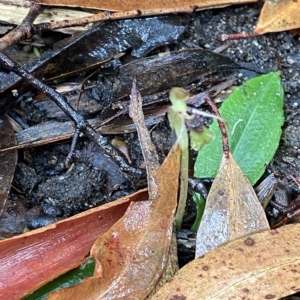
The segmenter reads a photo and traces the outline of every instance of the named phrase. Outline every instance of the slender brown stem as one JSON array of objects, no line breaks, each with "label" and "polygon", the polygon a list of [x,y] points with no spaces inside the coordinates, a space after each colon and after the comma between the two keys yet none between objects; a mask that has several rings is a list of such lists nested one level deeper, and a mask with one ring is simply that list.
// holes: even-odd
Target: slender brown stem
[{"label": "slender brown stem", "polygon": [[66,20],[54,22],[44,23],[34,25],[34,30],[35,34],[46,31],[50,31],[56,29],[66,28],[76,26],[84,26],[88,24],[102,21],[123,19],[132,18],[143,16],[147,16],[164,14],[173,13],[189,13],[193,12],[193,8],[178,8],[174,10],[174,9],[167,9],[162,11],[160,10],[153,10],[141,11],[137,10],[116,12],[103,12],[90,16],[80,18],[71,20]]},{"label": "slender brown stem", "polygon": [[66,20],[54,22],[50,22],[37,24],[32,24],[36,18],[43,10],[43,6],[36,4],[32,4],[28,14],[19,26],[0,39],[0,51],[11,45],[22,40],[30,38],[34,35],[42,32],[49,31],[57,29],[66,28],[76,26],[84,26],[93,23],[102,21],[124,19],[139,17],[165,14],[178,13],[192,13],[195,9],[195,7],[187,7],[167,9],[162,10],[160,9],[140,11],[140,10],[125,11],[119,12],[103,12],[86,17],[79,18],[70,20]]},{"label": "slender brown stem", "polygon": [[101,21],[114,20],[120,19],[131,18],[139,16],[139,11],[135,10],[134,11],[118,12],[113,13],[107,12],[103,12],[89,16],[84,17],[75,19],[58,21],[54,22],[49,22],[37,24],[33,26],[33,31],[34,29],[35,34],[40,34],[41,32],[50,31],[57,29],[66,28],[77,26],[85,26],[85,25]]},{"label": "slender brown stem", "polygon": [[[229,149],[228,136],[227,134],[225,122],[221,119],[217,119],[218,121],[219,127],[221,131],[222,136],[223,148],[224,153],[227,159],[229,156]],[[208,104],[216,115],[221,118],[221,116],[217,107],[213,101],[208,97],[205,97],[204,99],[207,104]]]},{"label": "slender brown stem", "polygon": [[260,35],[260,34],[255,32],[251,32],[249,33],[241,33],[227,34],[223,34],[221,35],[221,39],[222,41],[233,40],[243,39],[255,37]]}]

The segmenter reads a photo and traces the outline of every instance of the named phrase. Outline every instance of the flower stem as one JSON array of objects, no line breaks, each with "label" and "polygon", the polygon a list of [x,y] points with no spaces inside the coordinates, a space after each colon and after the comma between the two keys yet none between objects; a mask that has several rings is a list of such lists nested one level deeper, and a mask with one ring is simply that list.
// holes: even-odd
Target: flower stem
[{"label": "flower stem", "polygon": [[185,209],[187,196],[188,192],[188,176],[189,156],[189,151],[187,146],[186,148],[182,149],[181,160],[181,172],[180,193],[177,210],[175,218],[176,226],[177,230],[180,230],[182,226],[182,222]]}]

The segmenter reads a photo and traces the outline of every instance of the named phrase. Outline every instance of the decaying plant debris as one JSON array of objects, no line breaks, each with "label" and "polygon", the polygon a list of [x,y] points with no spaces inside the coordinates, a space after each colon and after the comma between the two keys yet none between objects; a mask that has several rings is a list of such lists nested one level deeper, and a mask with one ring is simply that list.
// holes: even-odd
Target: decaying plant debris
[{"label": "decaying plant debris", "polygon": [[[298,38],[287,33],[258,37],[251,40],[234,42],[223,54],[229,57],[236,63],[243,62],[251,63],[262,72],[278,69],[277,56],[280,55],[284,86],[287,95],[285,111],[287,119],[282,144],[275,159],[269,168],[283,173],[297,175],[299,171],[299,165],[298,150],[299,138],[297,133],[299,124],[298,116],[295,110],[299,105],[298,98],[299,74],[298,70],[299,62],[299,51]],[[152,45],[142,51],[140,57],[146,55],[154,55],[167,51],[177,51],[186,48],[203,48],[211,50],[223,44],[219,39],[220,33],[238,31],[250,31],[256,20],[259,13],[260,7],[255,5],[250,5],[196,13],[191,16],[172,16],[174,26],[178,29],[178,34],[171,40],[166,38],[162,43]],[[59,208],[58,218],[69,215],[98,204],[100,199],[90,198],[84,202],[80,194],[71,199],[72,205],[62,197],[55,200],[48,193],[49,186],[56,186],[55,182],[64,172],[63,163],[68,151],[68,145],[54,145],[21,151],[19,163],[24,163],[35,171],[35,185],[29,189],[16,182],[15,186],[24,191],[25,207],[31,207],[37,205],[44,207],[50,206]],[[70,171],[70,181],[68,193],[78,173],[86,176],[88,180],[96,176],[105,193],[102,200],[107,201],[144,185],[145,179],[140,179],[132,185],[122,174],[118,174],[120,179],[116,184],[105,174],[101,170],[103,165],[99,164],[95,148],[86,139],[82,139],[78,146],[75,157],[76,167]],[[117,52],[126,52],[126,56],[102,69],[90,79],[94,87],[85,92],[85,97],[92,100],[99,105],[100,109],[86,114],[90,118],[98,118],[103,107],[107,107],[104,119],[116,113],[110,108],[111,100],[108,96],[115,86],[121,86],[115,72],[119,67],[136,58],[138,50],[132,52],[129,47],[120,47]],[[23,121],[31,126],[47,120],[47,115],[39,102],[29,101],[25,98],[20,107],[25,111]],[[167,124],[163,121],[152,130],[151,134],[155,141],[162,159],[167,153],[170,143],[170,136]],[[53,59],[53,63],[44,64],[33,73],[43,79],[48,66],[52,68],[66,63],[68,58],[76,57],[66,47],[55,51],[57,59]],[[142,167],[142,159],[135,133],[126,133],[121,137],[128,145],[131,159],[136,167]],[[152,38],[151,25],[144,23],[145,32],[132,39],[132,48],[137,40],[141,43],[142,39],[151,44]],[[208,84],[202,76],[189,86],[192,93],[197,93],[201,88],[205,89]],[[243,69],[237,71],[239,78],[238,83],[246,78],[258,75],[254,72]],[[121,31],[120,26],[112,31],[113,22],[103,25],[108,31],[115,35]],[[13,192],[7,205],[11,206],[19,203],[16,197],[17,193]],[[10,92],[11,85],[7,93],[3,93],[2,99],[14,99]],[[2,87],[9,79],[17,77],[11,75],[3,75],[8,80],[1,80]],[[76,52],[85,52],[83,47],[75,47],[75,40],[72,44]],[[35,217],[48,217],[46,208],[43,212],[39,213]],[[83,81],[84,75],[80,75],[76,78],[67,80]],[[15,46],[7,51],[20,51],[21,46]],[[11,101],[6,101],[1,107],[11,106]],[[49,60],[47,55],[39,61]],[[22,90],[18,84],[18,92],[22,94]],[[98,56],[97,60],[106,59]],[[90,60],[84,60],[90,65]],[[218,77],[224,77],[221,72]],[[5,213],[9,215],[6,208]],[[190,211],[188,207],[188,217]]]},{"label": "decaying plant debris", "polygon": [[[120,171],[117,163],[100,155],[98,146],[81,136],[74,155],[74,164],[67,173],[64,164],[70,149],[70,144],[66,139],[72,136],[73,124],[41,94],[42,102],[28,85],[12,74],[0,73],[3,93],[0,102],[0,112],[12,107],[15,100],[19,100],[13,117],[20,120],[21,127],[17,137],[33,142],[33,132],[29,138],[23,130],[28,126],[42,126],[38,133],[44,132],[46,128],[52,134],[53,127],[42,125],[46,121],[60,130],[58,135],[65,135],[64,140],[57,143],[24,149],[19,150],[19,159],[13,184],[16,189],[12,191],[0,220],[6,226],[1,234],[2,238],[47,224],[117,198],[146,185],[146,175],[140,176],[140,170],[145,169],[137,135],[128,120],[128,94],[134,77],[143,95],[151,131],[151,135],[160,156],[160,162],[164,159],[172,143],[170,131],[164,116],[166,101],[162,102],[164,106],[158,101],[166,97],[169,88],[175,85],[182,85],[193,94],[198,94],[210,88],[221,81],[227,81],[234,72],[237,77],[236,85],[247,79],[269,71],[280,69],[286,93],[285,109],[286,121],[281,145],[275,159],[267,168],[271,171],[279,171],[282,175],[292,174],[297,176],[299,170],[298,151],[300,139],[298,133],[299,122],[296,110],[299,106],[299,38],[286,33],[257,37],[251,40],[233,42],[224,52],[225,57],[208,52],[210,59],[204,58],[201,53],[205,53],[200,48],[210,51],[222,45],[219,38],[222,33],[228,33],[252,30],[260,10],[260,4],[228,8],[220,10],[200,12],[186,15],[107,22],[77,38],[73,38],[55,45],[53,41],[41,48],[42,58],[32,62],[29,68],[40,79],[48,79],[57,75],[71,71],[70,67],[77,69],[109,58],[121,53],[121,55],[100,68],[85,84],[78,110],[86,119],[94,120],[96,126],[109,142],[120,138],[118,155],[122,156],[122,148],[127,148],[130,158],[123,158],[137,171],[136,176]],[[93,71],[88,71],[73,77],[61,78],[46,83],[55,87],[60,83],[79,83],[78,88],[65,94],[75,108],[82,83]],[[183,224],[185,228],[189,228],[194,217],[193,203],[189,203]],[[172,69],[177,54],[198,53],[198,57],[194,61],[187,55],[182,58],[182,64],[176,69]],[[16,45],[6,51],[14,56],[24,46]],[[110,127],[103,133],[100,124],[111,119],[115,122],[104,125]],[[189,251],[188,247],[180,247],[178,252],[182,255],[182,251]],[[155,37],[156,30],[152,29],[156,26],[162,29]],[[93,40],[93,49],[86,49]],[[191,237],[189,232],[180,236]],[[245,62],[248,68],[239,67]],[[192,73],[193,68],[202,70]],[[141,31],[129,30],[138,27]],[[170,65],[163,64],[170,59]],[[223,62],[215,59],[223,57]],[[163,74],[158,70],[163,66]],[[11,89],[16,89],[12,95]],[[11,224],[16,224],[15,230]]]}]

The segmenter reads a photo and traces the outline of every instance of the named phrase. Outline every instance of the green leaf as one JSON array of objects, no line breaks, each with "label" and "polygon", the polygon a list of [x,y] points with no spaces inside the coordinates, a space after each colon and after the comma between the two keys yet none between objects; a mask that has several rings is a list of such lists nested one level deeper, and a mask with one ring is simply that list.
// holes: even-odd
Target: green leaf
[{"label": "green leaf", "polygon": [[[271,161],[279,144],[280,137],[282,132],[281,127],[284,121],[283,110],[283,101],[284,97],[280,77],[278,72],[273,72],[268,74],[257,77],[248,81],[236,89],[222,105],[220,109],[221,115],[226,122],[230,148],[234,158],[245,174],[253,186],[265,171],[266,164]],[[215,133],[215,139],[210,143],[206,145],[199,151],[195,166],[195,176],[199,178],[215,178],[220,165],[222,154],[221,134],[216,120],[215,119],[209,129]]]},{"label": "green leaf", "polygon": [[95,263],[94,259],[88,259],[85,263],[78,267],[74,269],[69,271],[50,282],[41,287],[30,295],[25,296],[22,300],[42,300],[46,299],[49,294],[59,289],[69,287],[74,285],[81,281],[87,277],[91,277],[94,273]]},{"label": "green leaf", "polygon": [[203,215],[205,207],[206,202],[205,200],[200,194],[193,192],[193,199],[196,205],[197,215],[196,213],[196,218],[193,225],[192,224],[191,231],[197,232]]}]

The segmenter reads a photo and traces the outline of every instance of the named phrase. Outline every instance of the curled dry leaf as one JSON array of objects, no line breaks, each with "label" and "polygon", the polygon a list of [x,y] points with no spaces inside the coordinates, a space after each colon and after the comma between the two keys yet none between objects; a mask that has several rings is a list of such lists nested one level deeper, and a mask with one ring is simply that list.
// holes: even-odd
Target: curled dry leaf
[{"label": "curled dry leaf", "polygon": [[270,229],[266,218],[265,213],[250,183],[240,168],[234,160],[230,152],[227,158],[226,151],[223,155],[219,171],[213,183],[207,199],[204,214],[197,233],[196,250],[196,257],[200,257],[209,251],[217,247],[221,244],[248,234],[261,230]]},{"label": "curled dry leaf", "polygon": [[112,228],[99,238],[92,248],[91,253],[96,260],[96,265],[94,277],[88,278],[77,285],[71,288],[60,290],[50,295],[49,299],[102,299],[144,299],[151,290],[158,280],[166,263],[167,255],[172,234],[173,216],[176,206],[177,198],[178,180],[180,161],[180,152],[178,148],[172,150],[161,167],[159,168],[154,177],[158,187],[158,197],[150,201],[144,201],[136,202],[131,204],[123,217]]},{"label": "curled dry leaf", "polygon": [[57,291],[51,294],[48,299],[101,299],[145,299],[157,283],[167,263],[168,256],[172,234],[173,218],[177,202],[178,179],[180,164],[180,150],[177,146],[172,148],[163,165],[159,167],[158,158],[155,148],[151,141],[149,132],[145,126],[142,108],[142,98],[136,87],[136,82],[134,79],[132,88],[130,106],[130,114],[136,125],[146,165],[149,193],[149,201],[134,202],[130,205],[125,214],[111,229],[97,239],[91,250],[91,255],[96,259],[96,264],[94,276],[86,279],[74,287]]},{"label": "curled dry leaf", "polygon": [[44,284],[69,270],[78,266],[85,261],[85,258],[98,236],[105,232],[116,222],[123,216],[131,201],[144,200],[148,198],[146,189],[119,199],[115,201],[79,214],[75,216],[48,226],[0,242],[0,280],[1,284],[0,291],[0,299],[8,299],[12,300],[21,298]]},{"label": "curled dry leaf", "polygon": [[141,145],[143,155],[146,167],[148,186],[149,199],[153,199],[157,198],[158,192],[158,187],[155,178],[155,173],[158,169],[160,167],[159,162],[159,157],[156,151],[155,145],[153,144],[151,139],[150,134],[145,124],[145,120],[142,108],[143,101],[140,93],[137,89],[136,82],[136,78],[133,81],[129,107],[129,115],[133,120],[136,126],[139,140]]},{"label": "curled dry leaf", "polygon": [[248,300],[277,299],[299,291],[300,287],[300,257],[299,253],[300,241],[300,224],[288,225],[275,230],[261,232],[232,241],[208,253],[203,257],[195,260],[191,262],[178,271],[171,281],[163,287],[158,292],[151,300],[178,299],[192,300],[199,299],[243,299]]}]

